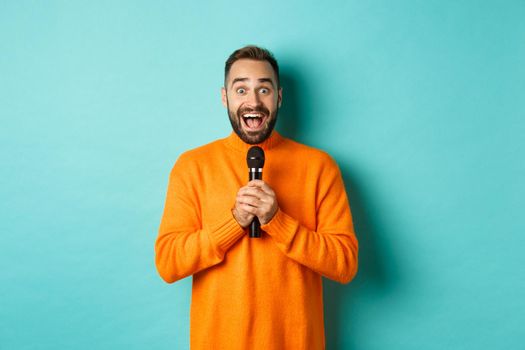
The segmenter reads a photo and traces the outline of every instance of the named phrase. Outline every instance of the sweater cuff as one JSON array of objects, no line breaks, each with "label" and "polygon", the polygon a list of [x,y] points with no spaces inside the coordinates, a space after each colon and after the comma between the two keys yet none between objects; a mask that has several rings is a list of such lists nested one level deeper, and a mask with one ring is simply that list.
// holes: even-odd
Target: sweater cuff
[{"label": "sweater cuff", "polygon": [[241,237],[245,234],[244,230],[238,223],[233,216],[230,210],[228,210],[221,215],[221,219],[210,225],[210,229],[208,230],[210,239],[213,245],[221,258],[222,258],[225,252]]},{"label": "sweater cuff", "polygon": [[299,226],[299,222],[295,219],[286,214],[279,208],[274,216],[267,224],[261,225],[261,229],[267,233],[278,242],[289,244],[293,239],[297,231]]}]

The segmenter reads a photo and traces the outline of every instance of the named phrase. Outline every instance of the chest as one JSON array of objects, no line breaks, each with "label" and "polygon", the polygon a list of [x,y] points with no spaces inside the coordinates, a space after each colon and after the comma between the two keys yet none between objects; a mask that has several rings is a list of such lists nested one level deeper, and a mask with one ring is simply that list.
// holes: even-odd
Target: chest
[{"label": "chest", "polygon": [[[315,168],[309,167],[303,163],[293,164],[277,159],[267,159],[263,171],[263,179],[275,192],[279,207],[288,214],[300,221],[305,226],[312,229],[316,228],[317,184],[318,180]],[[245,186],[249,180],[248,169],[243,155],[224,159],[201,166],[199,174],[202,185],[201,204],[200,202],[203,223],[215,220],[216,215],[230,209],[234,206],[237,193],[241,187]]]}]

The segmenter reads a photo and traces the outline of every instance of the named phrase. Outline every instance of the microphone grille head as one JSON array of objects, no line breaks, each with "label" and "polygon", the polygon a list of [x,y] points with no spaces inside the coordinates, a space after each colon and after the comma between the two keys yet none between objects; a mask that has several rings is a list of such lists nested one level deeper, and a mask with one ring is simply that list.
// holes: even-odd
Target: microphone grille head
[{"label": "microphone grille head", "polygon": [[265,160],[265,157],[263,149],[258,146],[253,146],[248,150],[247,157],[247,162],[248,168],[263,168]]}]

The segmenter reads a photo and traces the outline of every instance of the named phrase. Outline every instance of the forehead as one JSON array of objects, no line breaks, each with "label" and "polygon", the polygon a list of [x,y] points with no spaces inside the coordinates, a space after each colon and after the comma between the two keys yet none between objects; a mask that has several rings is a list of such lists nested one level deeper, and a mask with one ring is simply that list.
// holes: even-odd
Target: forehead
[{"label": "forehead", "polygon": [[269,78],[275,83],[276,79],[275,74],[272,67],[270,63],[266,61],[261,61],[249,59],[241,59],[234,62],[231,67],[228,76],[228,86],[235,78],[246,78],[249,80],[257,81],[258,79]]}]

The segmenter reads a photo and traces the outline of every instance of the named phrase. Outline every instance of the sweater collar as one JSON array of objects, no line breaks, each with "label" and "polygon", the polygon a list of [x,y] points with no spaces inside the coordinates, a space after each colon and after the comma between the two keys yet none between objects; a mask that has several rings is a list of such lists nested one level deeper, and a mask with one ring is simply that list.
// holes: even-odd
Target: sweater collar
[{"label": "sweater collar", "polygon": [[247,152],[252,146],[257,146],[261,147],[265,151],[277,146],[284,138],[275,130],[273,130],[269,137],[261,143],[255,145],[247,144],[233,131],[231,133],[225,140],[228,145],[236,150],[243,152]]}]

